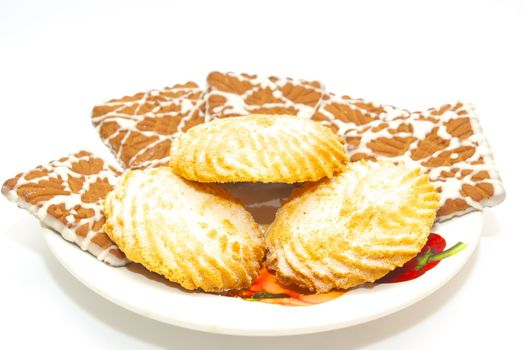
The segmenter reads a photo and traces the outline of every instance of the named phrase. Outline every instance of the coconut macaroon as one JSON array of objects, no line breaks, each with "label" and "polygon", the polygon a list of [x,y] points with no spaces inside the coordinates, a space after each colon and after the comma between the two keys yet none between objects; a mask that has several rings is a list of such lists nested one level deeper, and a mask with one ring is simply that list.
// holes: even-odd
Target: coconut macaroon
[{"label": "coconut macaroon", "polygon": [[131,170],[124,173],[120,182],[107,197],[104,204],[104,212],[107,218],[104,229],[130,260],[141,264],[151,271],[158,273],[190,290],[199,289],[210,292],[217,292],[248,287],[256,279],[264,254],[262,234],[250,213],[231,197],[227,191],[214,185],[193,183],[177,176],[167,167],[162,167],[143,170]]},{"label": "coconut macaroon", "polygon": [[170,165],[175,173],[187,179],[202,182],[260,182],[267,183],[272,182],[293,183],[318,180],[325,177],[331,178],[334,174],[342,170],[347,160],[342,139],[337,136],[328,128],[317,122],[287,115],[249,115],[251,116],[219,119],[193,127],[185,133],[177,134],[172,142]]},{"label": "coconut macaroon", "polygon": [[307,184],[295,190],[284,205],[278,210],[275,220],[266,232],[267,261],[268,268],[275,271],[278,279],[285,283],[292,283],[314,292],[324,292],[334,289],[345,289],[367,282],[372,282],[416,256],[424,246],[435,218],[439,203],[439,195],[427,177],[418,168],[410,169],[403,164],[396,165],[390,162],[361,162],[349,164],[344,171],[331,179],[326,179],[317,183]]}]

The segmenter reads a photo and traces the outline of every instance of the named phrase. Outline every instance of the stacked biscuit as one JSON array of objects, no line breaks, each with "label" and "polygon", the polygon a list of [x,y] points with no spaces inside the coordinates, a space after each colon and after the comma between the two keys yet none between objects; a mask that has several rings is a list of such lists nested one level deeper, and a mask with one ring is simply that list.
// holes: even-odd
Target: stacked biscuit
[{"label": "stacked biscuit", "polygon": [[[205,90],[191,82],[111,100],[93,108],[92,121],[100,136],[126,171],[122,175],[102,160],[86,152],[81,152],[18,175],[4,184],[2,192],[69,240],[111,265],[120,266],[131,260],[187,288],[215,292],[248,287],[254,281],[264,259],[280,281],[318,292],[339,288],[344,289],[377,279],[414,257],[424,245],[434,220],[443,220],[502,202],[504,192],[488,145],[472,107],[460,103],[422,112],[413,112],[328,93],[320,82],[273,77],[261,78],[255,75],[211,72]],[[298,186],[278,211],[275,219],[264,235],[249,212],[226,190],[214,183],[233,183],[237,182],[290,183]]]},{"label": "stacked biscuit", "polygon": [[[439,196],[427,177],[418,168],[410,169],[402,164],[396,165],[390,162],[360,162],[348,165],[343,141],[328,128],[314,121],[287,115],[259,115],[220,119],[196,126],[185,133],[177,134],[172,141],[170,166],[127,171],[116,188],[107,197],[104,208],[107,219],[104,229],[131,260],[139,263],[188,289],[200,288],[206,291],[217,292],[248,287],[255,279],[266,248],[268,268],[275,270],[279,280],[318,292],[327,291],[336,288],[346,288],[377,279],[414,257],[423,247],[435,218]],[[211,182],[308,183],[297,188],[278,212],[275,221],[266,232],[265,239],[249,213],[225,191]]]},{"label": "stacked biscuit", "polygon": [[129,170],[125,172],[119,184],[106,198],[104,209],[107,219],[104,229],[131,261],[137,262],[188,289],[201,289],[205,291],[218,292],[249,287],[257,277],[265,252],[262,232],[249,212],[224,189],[210,182],[283,182],[290,183],[319,180],[341,171],[347,161],[342,140],[332,133],[330,129],[312,121],[284,115],[250,115],[252,116],[216,120],[196,126],[185,133],[177,134],[172,141],[170,167],[163,166],[141,170]]}]

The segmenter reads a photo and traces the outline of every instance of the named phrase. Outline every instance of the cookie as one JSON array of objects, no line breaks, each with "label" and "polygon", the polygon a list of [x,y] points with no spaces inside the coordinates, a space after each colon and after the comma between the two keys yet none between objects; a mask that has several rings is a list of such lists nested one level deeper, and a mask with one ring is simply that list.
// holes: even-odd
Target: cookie
[{"label": "cookie", "polygon": [[331,128],[346,141],[346,146],[351,162],[363,159],[386,159],[403,162],[420,166],[437,188],[441,195],[441,201],[438,216],[439,221],[501,203],[505,197],[505,192],[499,175],[494,163],[492,152],[480,126],[479,120],[472,106],[459,103],[430,109],[424,112],[410,112],[389,106],[383,106],[345,97],[328,95],[312,118],[320,121]]},{"label": "cookie", "polygon": [[306,184],[296,189],[277,212],[275,220],[267,230],[265,240],[268,251],[266,261],[268,268],[275,271],[278,279],[284,283],[291,283],[314,292],[324,292],[334,289],[347,289],[365,282],[372,282],[416,256],[425,244],[436,215],[439,201],[439,196],[428,177],[417,168],[409,168],[402,163],[362,161],[348,164],[345,170],[331,179],[325,179],[319,182]]},{"label": "cookie", "polygon": [[210,73],[207,78],[209,92],[206,97],[206,120],[236,116],[244,116],[252,114],[283,114],[309,118],[315,111],[324,93],[323,85],[317,81],[310,81],[273,77],[265,78],[247,74],[224,73],[215,71]]},{"label": "cookie", "polygon": [[387,114],[390,118],[395,117],[407,117],[410,113],[405,110],[398,109],[392,106],[386,105],[382,105],[345,95],[339,96],[332,93],[325,93],[322,98],[317,109],[310,119],[320,122],[329,127],[337,134],[342,135],[349,129],[368,124],[373,121],[378,120],[382,120],[383,116]]},{"label": "cookie", "polygon": [[223,189],[215,185],[197,183],[188,181],[176,175],[167,166],[141,170],[129,170],[124,173],[118,186],[108,195],[103,208],[108,220],[103,228],[125,253],[130,260],[140,263],[151,271],[162,275],[189,290],[200,289],[210,292],[219,292],[227,290],[246,288],[256,279],[264,253],[261,231],[250,214]]},{"label": "cookie", "polygon": [[197,126],[184,133],[177,134],[173,140],[170,165],[175,173],[187,179],[202,182],[260,182],[267,183],[271,182],[292,183],[318,180],[324,177],[331,177],[343,168],[347,161],[342,140],[321,124],[313,121],[286,115],[250,115],[252,116],[219,119]]},{"label": "cookie", "polygon": [[120,250],[106,234],[102,228],[105,222],[105,218],[103,214],[102,202],[107,193],[112,190],[118,175],[118,171],[108,165],[101,159],[86,151],[79,152],[19,174],[5,182],[2,187],[2,193],[11,201],[28,211],[39,219],[43,225],[51,228],[57,232],[65,239],[78,245],[81,249],[89,252],[100,260],[112,266],[122,266],[129,262]]},{"label": "cookie", "polygon": [[172,136],[178,132],[186,130],[204,121],[204,107],[203,92],[193,81],[161,89],[138,93],[134,95],[112,100],[100,105],[95,106],[92,111],[92,122],[104,143],[107,145],[124,168],[142,168],[165,165],[168,163]]}]

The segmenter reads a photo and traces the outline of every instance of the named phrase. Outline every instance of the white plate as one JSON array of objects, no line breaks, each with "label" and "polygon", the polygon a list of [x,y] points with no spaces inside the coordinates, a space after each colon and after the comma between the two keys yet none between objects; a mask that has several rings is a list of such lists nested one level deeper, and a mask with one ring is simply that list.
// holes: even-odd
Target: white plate
[{"label": "white plate", "polygon": [[414,303],[429,295],[443,285],[458,272],[472,254],[480,237],[482,225],[482,212],[474,212],[435,226],[432,230],[445,238],[449,247],[459,241],[467,243],[467,248],[457,254],[445,259],[437,266],[419,278],[406,282],[368,286],[353,289],[337,299],[318,305],[293,307],[246,301],[241,299],[196,292],[186,292],[150,273],[142,273],[135,268],[114,268],[101,263],[88,254],[83,253],[75,246],[64,240],[53,231],[45,229],[46,241],[54,254],[67,270],[92,290],[111,301],[125,308],[147,317],[178,326],[207,332],[242,335],[286,335],[311,333],[341,328],[363,323],[393,313]]}]

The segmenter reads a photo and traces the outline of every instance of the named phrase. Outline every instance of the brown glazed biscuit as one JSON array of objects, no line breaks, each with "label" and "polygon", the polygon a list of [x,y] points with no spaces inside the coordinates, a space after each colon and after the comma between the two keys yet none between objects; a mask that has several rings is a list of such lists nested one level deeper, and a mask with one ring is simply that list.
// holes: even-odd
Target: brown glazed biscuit
[{"label": "brown glazed biscuit", "polygon": [[194,127],[186,133],[180,133],[173,139],[170,165],[175,173],[187,179],[202,182],[267,182],[293,183],[318,180],[324,177],[331,177],[342,169],[347,161],[342,139],[338,137],[328,128],[314,121],[285,115],[252,115],[243,117],[219,119]]},{"label": "brown glazed biscuit", "polygon": [[408,168],[403,163],[362,161],[348,164],[345,170],[332,178],[304,185],[296,189],[277,212],[275,220],[266,232],[267,260],[268,268],[275,271],[278,279],[286,283],[291,283],[315,292],[324,292],[334,289],[346,289],[367,282],[372,282],[416,256],[425,244],[436,215],[440,197],[427,177],[417,168]]},{"label": "brown glazed biscuit", "polygon": [[409,116],[409,111],[398,109],[392,106],[386,105],[380,105],[360,99],[353,98],[347,95],[339,96],[332,93],[325,93],[322,98],[317,109],[311,118],[316,121],[320,122],[331,128],[336,133],[344,133],[344,130],[351,127],[356,127],[368,124],[375,120],[381,120],[386,113],[391,116],[404,117]]},{"label": "brown glazed biscuit", "polygon": [[118,171],[108,165],[101,159],[86,151],[76,153],[17,175],[3,183],[2,192],[10,201],[27,210],[40,220],[42,224],[55,230],[65,239],[78,245],[81,249],[86,250],[99,259],[112,266],[122,266],[129,262],[124,255],[102,229],[106,219],[103,214],[102,202],[107,193],[112,190],[118,175]]},{"label": "brown glazed biscuit", "polygon": [[143,264],[149,270],[158,273],[190,290],[199,289],[211,292],[218,292],[249,287],[257,277],[264,251],[261,232],[250,213],[224,189],[212,184],[204,184],[188,181],[176,175],[166,166],[141,170],[129,170],[124,173],[119,184],[107,197],[103,207],[108,220],[103,228],[126,254],[130,260]]},{"label": "brown glazed biscuit", "polygon": [[319,109],[312,118],[330,127],[346,141],[346,146],[351,162],[363,159],[386,159],[413,163],[421,167],[435,185],[441,196],[441,203],[436,219],[440,221],[475,210],[497,205],[505,199],[505,192],[499,175],[494,163],[492,152],[480,126],[479,119],[472,106],[459,103],[430,109],[424,112],[410,112],[389,106],[382,106],[346,97],[328,96],[323,100]]},{"label": "brown glazed biscuit", "polygon": [[186,130],[204,121],[204,106],[203,93],[196,83],[190,82],[170,87],[138,93],[134,95],[112,100],[100,105],[95,106],[92,111],[92,122],[104,143],[109,147],[117,159],[124,168],[141,168],[164,165],[168,163],[172,136],[178,132]]},{"label": "brown glazed biscuit", "polygon": [[252,114],[278,114],[293,115],[308,118],[314,113],[324,92],[323,85],[317,81],[296,80],[289,78],[280,78],[272,76],[268,78],[260,77],[256,75],[215,72],[211,72],[207,78],[209,92],[206,97],[206,120],[236,116],[244,116]]}]

